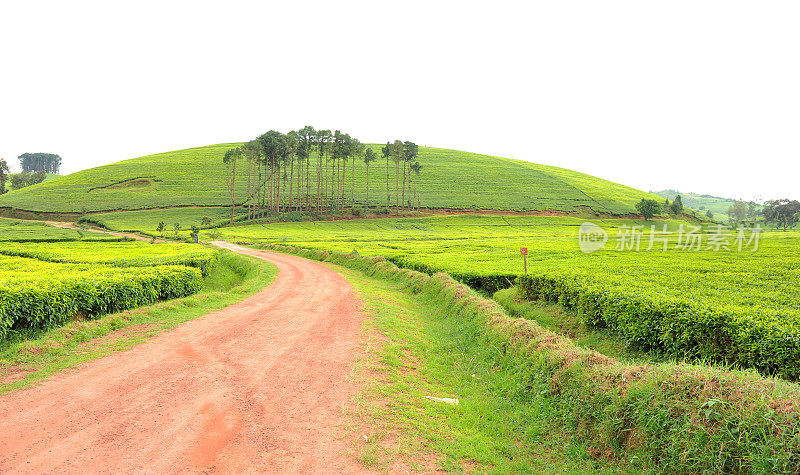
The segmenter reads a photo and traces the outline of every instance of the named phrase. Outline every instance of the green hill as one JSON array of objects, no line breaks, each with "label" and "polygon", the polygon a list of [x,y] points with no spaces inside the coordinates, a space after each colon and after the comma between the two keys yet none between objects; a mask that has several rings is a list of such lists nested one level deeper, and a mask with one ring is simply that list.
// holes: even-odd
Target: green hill
[{"label": "green hill", "polygon": [[[643,197],[658,198],[653,195],[622,185],[566,169],[510,159],[443,149],[420,147],[418,160],[424,166],[419,181],[422,206],[436,208],[517,210],[522,211],[548,210],[572,212],[586,207],[601,213],[625,214],[634,212],[634,204]],[[228,206],[229,199],[224,182],[225,172],[222,157],[225,151],[240,144],[219,144],[141,157],[78,172],[0,196],[0,207],[31,211],[66,212],[74,213],[119,210],[129,210],[184,206]],[[380,158],[370,166],[370,203],[374,206],[386,202],[386,162]],[[360,160],[356,164],[357,184],[356,200],[364,204],[366,198],[363,176],[365,172],[364,164]],[[242,172],[237,183],[237,201],[242,202],[246,191],[246,178]],[[378,153],[381,146],[371,145]],[[391,163],[392,185],[394,169]],[[246,165],[240,165],[240,173]]]}]

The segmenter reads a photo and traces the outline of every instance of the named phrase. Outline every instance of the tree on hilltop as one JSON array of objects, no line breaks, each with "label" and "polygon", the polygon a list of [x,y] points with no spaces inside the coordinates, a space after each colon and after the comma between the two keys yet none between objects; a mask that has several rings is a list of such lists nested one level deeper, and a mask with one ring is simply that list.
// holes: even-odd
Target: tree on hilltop
[{"label": "tree on hilltop", "polygon": [[[356,178],[355,168],[356,164],[357,158],[363,156],[365,148],[365,145],[355,138],[351,138],[350,143],[350,153],[352,156],[352,171],[351,175],[352,179],[351,194],[351,207],[355,208],[356,201],[355,200]],[[368,175],[366,179],[368,183]]]},{"label": "tree on hilltop", "polygon": [[406,171],[409,166],[413,164],[418,154],[418,146],[414,143],[406,140],[403,144],[403,183],[402,204],[405,205],[406,174],[407,175]]},{"label": "tree on hilltop", "polygon": [[391,156],[391,144],[387,141],[386,145],[382,149],[382,155],[386,160],[386,178],[387,200],[387,213],[390,206],[390,199],[391,195],[390,190],[390,179],[389,164]]},{"label": "tree on hilltop", "polygon": [[[418,211],[421,206],[421,202],[419,193],[418,188],[418,179],[421,171],[423,167],[419,162],[415,162],[409,167],[414,174],[414,193],[416,197],[417,209]],[[413,197],[412,202],[413,204]]]},{"label": "tree on hilltop", "polygon": [[395,140],[390,147],[390,153],[392,160],[395,164],[396,178],[396,207],[400,208],[399,178],[399,165],[405,158],[405,151],[403,142],[399,140]]},{"label": "tree on hilltop", "polygon": [[243,150],[239,147],[226,151],[223,160],[226,166],[226,183],[231,201],[232,205],[231,212],[230,224],[233,224],[236,206],[235,192],[236,178],[236,165],[239,158],[243,155]]},{"label": "tree on hilltop", "polygon": [[366,205],[368,209],[370,205],[369,198],[369,167],[371,162],[376,161],[377,157],[374,151],[370,148],[366,148],[363,154],[363,160],[366,167]]},{"label": "tree on hilltop", "polygon": [[60,170],[62,159],[59,155],[48,153],[24,153],[18,157],[23,173],[40,172],[58,174]]}]

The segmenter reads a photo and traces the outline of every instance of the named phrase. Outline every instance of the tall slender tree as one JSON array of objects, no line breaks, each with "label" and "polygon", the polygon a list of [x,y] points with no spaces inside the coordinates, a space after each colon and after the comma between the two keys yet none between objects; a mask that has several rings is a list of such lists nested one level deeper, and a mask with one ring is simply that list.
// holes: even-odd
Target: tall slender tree
[{"label": "tall slender tree", "polygon": [[286,153],[287,165],[289,169],[289,176],[288,205],[288,210],[292,212],[293,202],[293,194],[294,172],[295,158],[298,148],[298,136],[296,131],[289,131],[284,137],[286,145]]},{"label": "tall slender tree", "polygon": [[355,208],[355,196],[356,182],[355,165],[357,157],[363,156],[362,155],[366,146],[357,139],[351,137],[350,144],[350,154],[352,158],[352,171],[351,175],[352,179],[351,194],[351,206]]},{"label": "tall slender tree", "polygon": [[307,210],[310,210],[310,200],[311,190],[310,186],[311,155],[314,145],[316,132],[314,128],[310,126],[306,126],[298,132],[299,141],[298,148],[298,157],[305,162],[306,172],[306,206]]},{"label": "tall slender tree", "polygon": [[323,193],[327,193],[327,167],[326,154],[327,154],[331,138],[331,130],[321,130],[316,132],[316,142],[318,154],[318,161],[316,169],[317,173],[317,216],[320,217],[324,203],[322,199]]},{"label": "tall slender tree", "polygon": [[390,189],[390,179],[389,164],[391,156],[391,144],[387,141],[386,145],[382,149],[382,154],[386,161],[386,179],[387,201],[387,213],[390,206],[390,200],[391,196]]},{"label": "tall slender tree", "polygon": [[[418,152],[418,146],[414,143],[406,140],[403,144],[403,185],[402,202],[402,206],[406,206],[405,196],[407,168],[410,165],[414,162],[417,156]],[[412,202],[413,204],[413,197]]]},{"label": "tall slender tree", "polygon": [[[418,190],[418,179],[421,171],[423,167],[419,162],[415,162],[409,167],[414,174],[414,193],[416,198],[417,208],[418,211],[421,207],[421,203],[420,196]],[[414,198],[412,198],[412,203],[414,202]]]},{"label": "tall slender tree", "polygon": [[287,153],[287,145],[283,134],[274,130],[261,135],[258,139],[262,146],[264,155],[265,178],[269,180],[269,185],[268,190],[270,201],[270,210],[277,213],[280,205],[279,200],[278,188],[280,184],[281,163],[286,159]]},{"label": "tall slender tree", "polygon": [[366,206],[368,210],[370,205],[369,196],[369,167],[371,163],[377,159],[375,152],[370,148],[365,148],[363,155],[363,160],[366,167]]},{"label": "tall slender tree", "polygon": [[236,207],[235,191],[236,183],[236,165],[238,160],[242,155],[242,149],[238,147],[233,149],[229,149],[224,155],[223,160],[226,166],[226,182],[231,202],[231,213],[230,224],[233,225]]},{"label": "tall slender tree", "polygon": [[399,140],[395,140],[392,144],[390,148],[390,153],[392,160],[395,164],[396,178],[396,194],[396,200],[395,204],[398,209],[400,206],[399,179],[399,167],[400,163],[404,160],[404,147],[403,143]]}]

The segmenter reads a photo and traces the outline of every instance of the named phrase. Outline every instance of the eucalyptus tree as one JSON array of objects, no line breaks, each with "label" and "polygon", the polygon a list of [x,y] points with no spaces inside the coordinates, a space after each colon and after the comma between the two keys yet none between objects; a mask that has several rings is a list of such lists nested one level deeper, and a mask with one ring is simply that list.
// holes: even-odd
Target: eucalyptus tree
[{"label": "eucalyptus tree", "polygon": [[247,198],[248,212],[248,219],[254,219],[256,211],[256,197],[259,193],[260,186],[258,180],[253,184],[253,167],[258,168],[263,156],[263,148],[261,144],[257,139],[243,144],[243,149],[244,155],[248,163],[248,194]]},{"label": "eucalyptus tree", "polygon": [[[420,197],[418,190],[418,179],[423,166],[417,161],[410,166],[410,170],[414,173],[414,194],[416,195],[417,209],[418,211],[421,206],[421,202]],[[412,204],[414,200],[412,197]]]},{"label": "eucalyptus tree", "polygon": [[296,131],[290,131],[284,137],[286,145],[286,159],[289,170],[289,180],[288,203],[287,208],[290,212],[292,209],[293,197],[294,169],[295,155],[297,154],[298,146],[298,136]]},{"label": "eucalyptus tree", "polygon": [[[406,204],[405,198],[406,180],[406,170],[408,165],[412,164],[415,160],[418,154],[418,146],[414,143],[406,140],[403,144],[403,181],[402,204],[404,207]],[[413,203],[413,197],[412,200]]]},{"label": "eucalyptus tree", "polygon": [[391,154],[391,144],[387,141],[386,145],[382,149],[382,155],[386,160],[386,179],[387,201],[387,212],[390,205],[390,199],[391,195],[390,190],[390,178],[389,165]]},{"label": "eucalyptus tree", "polygon": [[[306,174],[306,206],[310,208],[310,197],[311,193],[310,184],[310,157],[314,144],[316,131],[310,126],[306,126],[297,132],[298,138],[298,144],[297,155],[299,160],[305,162]],[[300,211],[302,211],[302,201],[299,197],[300,207]],[[302,181],[302,176],[298,178]],[[299,193],[298,193],[301,198],[303,196]],[[299,186],[297,190],[301,190]]]},{"label": "eucalyptus tree", "polygon": [[56,174],[59,173],[62,159],[59,155],[48,153],[24,153],[18,157],[23,173],[37,172],[37,171]]},{"label": "eucalyptus tree", "polygon": [[364,153],[365,145],[355,138],[351,138],[350,143],[350,154],[352,157],[352,172],[351,203],[352,207],[355,207],[355,195],[356,181],[355,166],[356,158],[360,156]]},{"label": "eucalyptus tree", "polygon": [[369,198],[369,165],[378,158],[374,151],[370,148],[365,148],[363,155],[363,160],[366,167],[366,205],[368,209],[370,205]]},{"label": "eucalyptus tree", "polygon": [[395,164],[396,178],[396,203],[396,207],[400,207],[399,180],[399,165],[404,159],[404,146],[403,142],[399,140],[395,140],[390,147],[390,153],[392,160]]},{"label": "eucalyptus tree", "polygon": [[277,202],[276,189],[280,183],[281,162],[284,161],[287,153],[287,145],[283,134],[275,130],[271,130],[266,133],[261,135],[258,139],[263,149],[263,159],[265,170],[265,180],[268,180],[267,193],[268,191],[270,208],[273,211],[277,211]]},{"label": "eucalyptus tree", "polygon": [[242,157],[243,153],[242,148],[239,147],[227,150],[224,155],[223,160],[226,166],[226,183],[231,201],[231,213],[230,224],[233,224],[236,206],[235,192],[236,182],[236,166],[238,159]]},{"label": "eucalyptus tree", "polygon": [[317,216],[321,216],[322,200],[323,192],[326,192],[327,188],[327,162],[325,159],[331,140],[331,130],[319,130],[315,135],[318,154],[318,160],[316,169],[317,173]]}]

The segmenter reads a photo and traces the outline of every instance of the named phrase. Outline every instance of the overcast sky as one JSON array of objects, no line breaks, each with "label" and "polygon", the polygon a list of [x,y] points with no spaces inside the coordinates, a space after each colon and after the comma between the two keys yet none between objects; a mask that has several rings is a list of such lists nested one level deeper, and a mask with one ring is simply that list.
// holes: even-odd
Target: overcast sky
[{"label": "overcast sky", "polygon": [[800,1],[684,1],[410,2],[298,2],[286,0],[279,2],[83,2],[0,2],[0,155],[18,169],[17,156],[24,152],[48,152],[61,154],[66,172],[158,152],[223,142],[248,140],[269,129],[290,130],[309,124],[321,128],[342,129],[368,143],[405,138],[424,145],[471,151],[566,167],[646,190],[669,188],[741,198],[800,197]]}]

